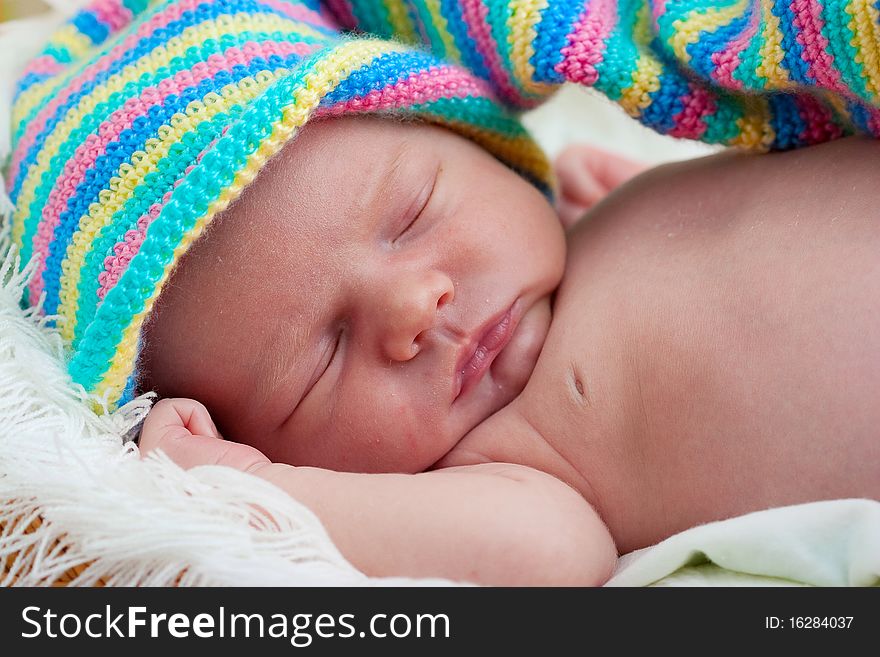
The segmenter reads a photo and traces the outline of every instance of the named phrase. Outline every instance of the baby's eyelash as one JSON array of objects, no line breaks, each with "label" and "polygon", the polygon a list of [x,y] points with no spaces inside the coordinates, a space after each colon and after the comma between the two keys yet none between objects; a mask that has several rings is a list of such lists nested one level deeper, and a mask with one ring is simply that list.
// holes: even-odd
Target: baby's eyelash
[{"label": "baby's eyelash", "polygon": [[336,357],[338,351],[341,344],[343,329],[340,329],[336,335],[336,339],[331,349],[324,352],[329,353],[329,357],[326,359],[326,363],[320,368],[320,372],[312,381],[307,387],[300,398],[300,403],[308,397],[324,376]]},{"label": "baby's eyelash", "polygon": [[328,358],[327,363],[318,379],[320,380],[326,373],[335,359],[337,354],[338,353],[342,338],[343,330],[344,329],[340,328],[336,336],[336,340],[330,353],[330,357]]},{"label": "baby's eyelash", "polygon": [[392,242],[393,245],[404,236],[408,232],[409,232],[422,216],[433,195],[439,175],[439,167],[430,184],[430,188],[426,185],[425,189],[428,190],[427,194],[422,194],[423,199],[419,205],[418,211],[414,213],[413,217]]}]

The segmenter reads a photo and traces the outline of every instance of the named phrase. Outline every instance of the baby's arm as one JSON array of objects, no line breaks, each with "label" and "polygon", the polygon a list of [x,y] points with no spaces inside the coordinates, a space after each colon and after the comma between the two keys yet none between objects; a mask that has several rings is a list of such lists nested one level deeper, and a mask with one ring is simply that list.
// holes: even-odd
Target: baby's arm
[{"label": "baby's arm", "polygon": [[184,469],[201,465],[223,465],[242,470],[275,484],[311,509],[320,519],[342,554],[367,575],[378,576],[438,577],[495,585],[599,585],[608,578],[616,562],[616,551],[610,535],[596,512],[570,487],[550,475],[520,465],[493,463],[449,468],[417,474],[357,474],[272,463],[255,448],[222,440],[203,406],[190,400],[177,399],[159,402],[146,419],[139,442],[143,454],[159,448]]}]

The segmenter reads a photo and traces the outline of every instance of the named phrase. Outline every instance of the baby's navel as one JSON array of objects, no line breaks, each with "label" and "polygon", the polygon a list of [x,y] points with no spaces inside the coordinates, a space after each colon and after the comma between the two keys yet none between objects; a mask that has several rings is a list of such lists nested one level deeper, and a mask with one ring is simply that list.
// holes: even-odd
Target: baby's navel
[{"label": "baby's navel", "polygon": [[576,401],[580,404],[590,406],[589,390],[584,382],[584,378],[578,370],[576,364],[570,365],[568,381],[570,390]]}]

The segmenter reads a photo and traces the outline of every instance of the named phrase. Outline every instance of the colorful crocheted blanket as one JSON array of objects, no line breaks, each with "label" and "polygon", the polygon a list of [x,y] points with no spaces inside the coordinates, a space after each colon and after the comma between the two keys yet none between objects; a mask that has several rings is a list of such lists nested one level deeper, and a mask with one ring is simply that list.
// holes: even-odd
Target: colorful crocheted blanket
[{"label": "colorful crocheted blanket", "polygon": [[344,25],[388,37],[426,44],[439,56],[461,63],[492,83],[504,100],[519,107],[532,107],[563,82],[592,86],[623,106],[627,113],[661,133],[716,143],[762,149],[785,149],[821,142],[856,132],[880,136],[880,99],[880,2],[873,0],[325,0]]}]

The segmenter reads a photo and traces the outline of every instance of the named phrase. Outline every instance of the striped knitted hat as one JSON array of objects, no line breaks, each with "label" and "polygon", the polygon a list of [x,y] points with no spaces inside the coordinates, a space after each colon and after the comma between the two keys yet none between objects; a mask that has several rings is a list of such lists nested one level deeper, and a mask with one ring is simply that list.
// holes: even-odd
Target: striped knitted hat
[{"label": "striped knitted hat", "polygon": [[33,256],[38,264],[26,301],[34,304],[45,293],[44,312],[59,315],[58,327],[69,350],[69,369],[73,380],[114,407],[134,395],[141,328],[180,257],[217,214],[225,209],[255,177],[263,165],[313,117],[369,112],[413,116],[454,129],[479,143],[545,192],[549,189],[549,164],[514,116],[494,101],[489,83],[422,51],[393,41],[343,35],[335,18],[315,0],[95,0],[60,29],[19,81],[13,112],[13,153],[5,177],[15,209],[10,229],[25,262]]}]

